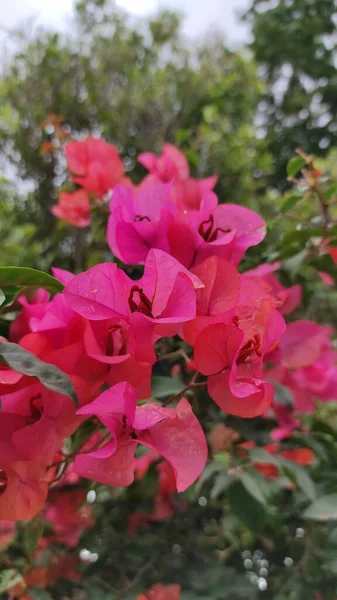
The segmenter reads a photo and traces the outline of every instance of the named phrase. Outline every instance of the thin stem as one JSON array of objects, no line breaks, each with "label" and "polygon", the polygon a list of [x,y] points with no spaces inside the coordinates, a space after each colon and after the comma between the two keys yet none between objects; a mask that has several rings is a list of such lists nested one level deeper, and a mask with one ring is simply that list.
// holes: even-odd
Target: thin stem
[{"label": "thin stem", "polygon": [[164,407],[172,402],[173,402],[178,399],[191,389],[198,387],[205,386],[207,383],[207,381],[201,382],[196,383],[195,381],[199,374],[200,373],[196,372],[190,381],[182,390],[171,397],[162,404]]}]

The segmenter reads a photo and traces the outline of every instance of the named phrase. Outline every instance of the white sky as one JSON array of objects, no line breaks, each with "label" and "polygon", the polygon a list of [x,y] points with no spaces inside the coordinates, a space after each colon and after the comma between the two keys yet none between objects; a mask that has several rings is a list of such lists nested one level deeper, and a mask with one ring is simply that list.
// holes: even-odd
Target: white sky
[{"label": "white sky", "polygon": [[[210,31],[213,26],[224,31],[228,40],[235,43],[239,43],[247,40],[249,35],[246,27],[239,23],[236,13],[244,11],[250,4],[250,0],[116,0],[117,4],[134,14],[142,15],[154,12],[159,8],[165,7],[175,9],[184,12],[186,16],[185,27],[185,33],[192,35],[199,35],[206,31]],[[73,0],[0,0],[0,29],[9,29],[20,23],[27,22],[30,16],[34,16],[34,25],[49,25],[59,28],[67,23],[72,12]]]}]

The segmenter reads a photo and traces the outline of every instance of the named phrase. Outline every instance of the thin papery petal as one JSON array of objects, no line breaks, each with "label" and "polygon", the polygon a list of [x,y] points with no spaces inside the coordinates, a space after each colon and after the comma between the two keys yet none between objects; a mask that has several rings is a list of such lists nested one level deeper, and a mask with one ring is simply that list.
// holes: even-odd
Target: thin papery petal
[{"label": "thin papery petal", "polygon": [[88,479],[108,485],[119,487],[124,487],[130,485],[134,479],[134,471],[133,467],[134,461],[134,455],[137,442],[131,440],[126,443],[119,445],[113,455],[108,458],[98,458],[90,454],[80,454],[75,458],[74,469],[77,474]]},{"label": "thin papery petal", "polygon": [[149,402],[137,408],[133,426],[137,430],[142,431],[148,429],[158,423],[164,419],[171,417],[172,411],[154,403]]},{"label": "thin papery petal", "polygon": [[129,282],[127,277],[122,271],[118,269],[116,263],[102,263],[73,278],[65,287],[64,294],[70,305],[77,312],[84,317],[90,320],[99,320],[111,318],[118,316],[126,316],[129,312],[127,302],[129,287]]},{"label": "thin papery petal", "polygon": [[138,441],[161,454],[170,464],[173,469],[176,480],[177,490],[181,492],[188,488],[199,476],[203,470],[207,459],[207,443],[202,429],[197,419],[194,414],[190,405],[186,399],[182,399],[175,410],[175,417],[163,420],[152,427],[148,430],[143,432],[138,435]]},{"label": "thin papery petal", "polygon": [[205,375],[211,375],[219,372],[226,368],[230,367],[235,359],[243,339],[243,332],[238,328],[233,325],[228,325],[220,323],[210,325],[200,333],[195,343],[194,352],[194,359],[198,370]]},{"label": "thin papery petal", "polygon": [[304,320],[289,323],[286,332],[281,339],[280,344],[280,349],[282,357],[282,364],[287,367],[292,368],[299,368],[311,364],[317,360],[324,344],[328,344],[330,331],[330,327],[323,327],[312,321]]},{"label": "thin papery petal", "polygon": [[151,384],[152,366],[151,364],[138,362],[131,356],[127,361],[124,361],[116,366],[112,365],[108,377],[108,384],[112,386],[122,381],[128,381],[134,388],[138,399],[148,399],[151,395]]},{"label": "thin papery petal", "polygon": [[194,268],[193,271],[204,284],[204,289],[198,289],[196,293],[197,297],[197,315],[214,315],[226,312],[235,306],[238,300],[240,288],[240,277],[236,269],[229,263],[225,260],[215,256],[207,259],[202,263]]},{"label": "thin papery petal", "polygon": [[271,404],[274,394],[274,389],[272,385],[266,382],[251,382],[250,384],[256,391],[250,395],[238,397],[234,395],[230,388],[229,382],[230,374],[228,370],[215,375],[208,377],[208,391],[211,397],[223,411],[233,415],[245,418],[253,418],[262,414],[267,411]]},{"label": "thin papery petal", "polygon": [[148,297],[153,302],[152,309],[153,315],[160,315],[165,308],[170,296],[178,274],[184,274],[191,282],[195,289],[203,287],[202,283],[196,275],[194,275],[189,271],[174,258],[168,254],[160,250],[151,250],[148,255],[145,266],[144,274],[142,278],[139,282]]},{"label": "thin papery petal", "polygon": [[177,176],[181,179],[187,179],[189,176],[189,165],[187,160],[183,153],[177,148],[171,144],[164,144],[163,149],[163,156],[169,158],[174,164],[176,168]]},{"label": "thin papery petal", "polygon": [[83,415],[95,415],[104,423],[111,420],[122,421],[122,417],[125,415],[127,424],[132,425],[135,417],[136,403],[136,395],[135,391],[131,385],[124,381],[105,391],[92,402],[78,410],[76,414]]},{"label": "thin papery petal", "polygon": [[57,279],[63,284],[65,285],[71,281],[75,276],[74,274],[69,271],[63,269],[52,267],[51,269],[53,276]]},{"label": "thin papery petal", "polygon": [[2,481],[7,480],[7,486],[1,488],[0,499],[0,520],[24,520],[33,518],[43,506],[46,500],[48,489],[48,483],[46,477],[45,470],[40,464],[33,462],[13,462],[9,464],[0,464],[0,472]]}]

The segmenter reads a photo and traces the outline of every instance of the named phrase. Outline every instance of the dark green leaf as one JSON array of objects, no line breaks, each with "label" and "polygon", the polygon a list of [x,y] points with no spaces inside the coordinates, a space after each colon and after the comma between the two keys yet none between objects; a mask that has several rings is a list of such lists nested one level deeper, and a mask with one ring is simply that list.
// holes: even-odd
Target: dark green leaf
[{"label": "dark green leaf", "polygon": [[260,473],[255,470],[249,471],[251,472],[245,471],[239,472],[238,477],[245,488],[250,495],[262,504],[266,505],[268,497],[268,485],[263,477]]},{"label": "dark green leaf", "polygon": [[312,520],[321,521],[337,520],[337,494],[332,494],[321,497],[317,499],[305,510],[303,514],[303,518]]},{"label": "dark green leaf", "polygon": [[23,546],[26,553],[28,557],[32,557],[35,551],[38,542],[43,532],[43,521],[36,519],[26,522],[24,526],[23,541]]},{"label": "dark green leaf", "polygon": [[76,395],[73,385],[69,377],[54,365],[42,361],[33,354],[16,344],[7,342],[0,342],[0,354],[8,365],[13,369],[18,372],[28,376],[37,377],[42,384],[47,388],[55,392],[69,396],[75,405],[78,406]]},{"label": "dark green leaf", "polygon": [[49,274],[34,269],[23,267],[0,267],[0,287],[3,288],[9,286],[32,287],[43,288],[54,293],[63,291],[63,284]]},{"label": "dark green leaf", "polygon": [[316,491],[315,486],[306,469],[299,465],[294,462],[288,460],[282,459],[283,466],[283,470],[285,473],[287,475],[296,482],[299,487],[309,499],[314,500],[316,497]]},{"label": "dark green leaf", "polygon": [[236,480],[229,488],[227,493],[231,509],[241,522],[252,531],[258,531],[262,528],[266,518],[266,512],[264,506],[251,495],[241,481]]}]

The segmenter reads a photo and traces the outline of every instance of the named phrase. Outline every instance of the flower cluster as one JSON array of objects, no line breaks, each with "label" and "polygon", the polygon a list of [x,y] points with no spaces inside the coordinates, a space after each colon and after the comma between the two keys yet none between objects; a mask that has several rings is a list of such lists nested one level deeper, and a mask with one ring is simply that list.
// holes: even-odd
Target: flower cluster
[{"label": "flower cluster", "polygon": [[[58,482],[83,478],[118,487],[127,486],[144,475],[151,461],[158,461],[159,487],[153,511],[147,518],[160,519],[172,513],[172,494],[187,489],[202,474],[207,458],[206,438],[193,407],[193,394],[202,387],[221,410],[233,415],[250,419],[266,413],[273,406],[274,380],[294,391],[296,411],[312,410],[312,398],[329,399],[336,382],[335,354],[329,340],[329,329],[307,321],[295,321],[286,328],[284,317],[296,309],[301,299],[300,286],[285,288],[273,273],[281,266],[278,262],[239,274],[239,263],[248,249],[263,240],[267,227],[260,215],[240,205],[220,204],[213,190],[217,176],[202,180],[191,179],[185,157],[173,146],[165,144],[162,155],[141,154],[139,160],[150,172],[137,187],[124,176],[123,164],[115,147],[91,137],[66,144],[65,151],[75,191],[61,193],[59,203],[53,210],[54,214],[81,228],[89,225],[91,205],[109,203],[107,241],[116,259],[137,269],[125,271],[114,262],[100,263],[77,275],[56,268],[53,275],[66,287],[52,298],[41,288],[32,299],[20,298],[21,309],[10,327],[8,339],[48,364],[55,365],[69,377],[76,391],[78,407],[66,395],[46,388],[41,381],[1,364],[0,390],[1,398],[0,518],[7,521],[32,518],[45,504],[50,486],[52,490],[44,515],[54,521],[55,538],[70,546],[77,543],[81,522],[90,523],[87,513],[72,514],[72,507],[82,504],[82,490],[75,491],[75,500],[57,490]],[[175,356],[184,359],[193,376],[179,392],[162,403],[155,399],[151,383],[153,371],[162,357],[163,337],[175,346]],[[289,434],[297,424],[290,410],[274,404],[275,415]],[[139,447],[148,448],[148,454],[139,459]],[[80,427],[86,433],[79,437],[74,435]]]}]

